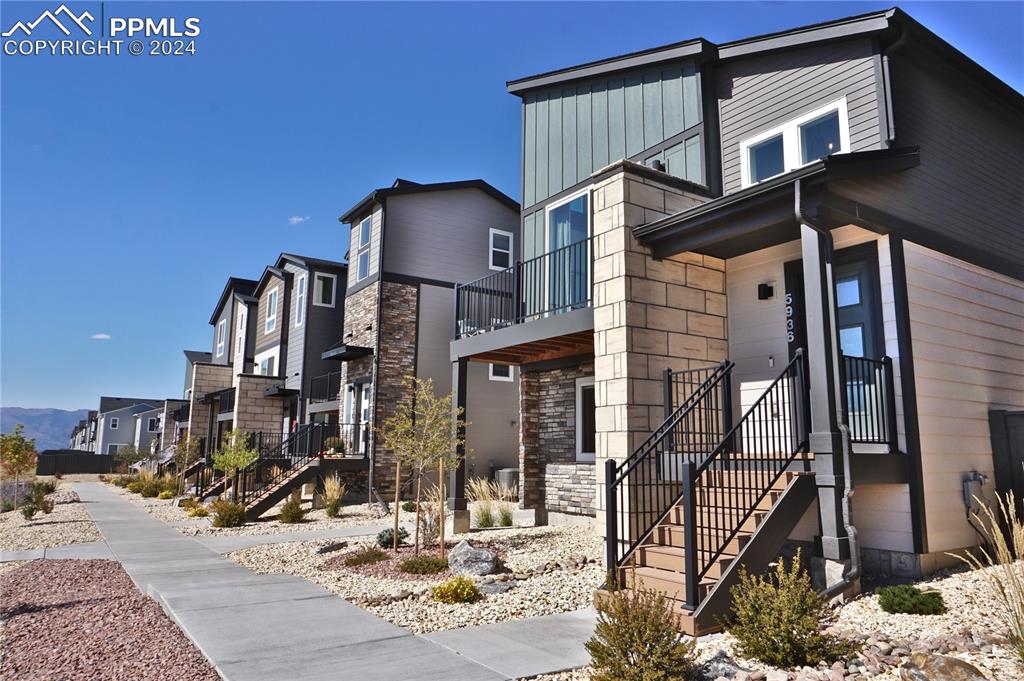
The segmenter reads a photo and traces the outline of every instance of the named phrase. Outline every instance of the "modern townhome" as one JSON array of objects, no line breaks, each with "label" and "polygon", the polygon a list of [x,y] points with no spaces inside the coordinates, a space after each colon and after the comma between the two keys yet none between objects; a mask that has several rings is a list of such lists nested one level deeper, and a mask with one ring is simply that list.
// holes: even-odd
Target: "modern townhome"
[{"label": "modern townhome", "polygon": [[95,437],[98,414],[95,410],[90,410],[87,414],[86,418],[80,421],[73,429],[70,437],[69,448],[73,450],[82,451],[95,451]]},{"label": "modern townhome", "polygon": [[[1008,434],[1024,410],[1024,98],[901,11],[894,9],[722,44],[696,39],[511,81],[507,89],[522,100],[522,231],[511,266],[456,285],[451,359],[460,368],[501,363],[519,368],[521,495],[523,506],[596,517],[614,579],[666,591],[675,601],[685,629],[703,632],[717,627],[741,564],[759,572],[789,543],[803,544],[815,577],[830,596],[856,589],[862,573],[919,575],[953,562],[947,554],[979,543],[966,515],[973,498],[1023,488],[1021,440]],[[471,419],[479,390],[456,384]],[[489,444],[470,435],[468,447]]]},{"label": "modern townhome", "polygon": [[133,417],[132,429],[134,434],[132,443],[137,450],[155,455],[159,453],[162,436],[162,418],[166,405],[161,402],[159,405],[149,410],[135,413]]},{"label": "modern townhome", "polygon": [[456,281],[478,278],[489,272],[504,272],[511,264],[520,239],[518,203],[481,179],[427,184],[398,179],[389,187],[373,190],[339,218],[350,227],[344,325],[322,357],[334,362],[338,374],[328,396],[341,389],[339,411],[346,450],[367,454],[371,462],[369,485],[382,494],[394,493],[395,461],[393,453],[377,443],[376,428],[400,404],[412,398],[411,377],[432,379],[437,394],[448,394],[456,384],[469,385],[475,399],[465,415],[475,446],[467,465],[471,474],[488,477],[497,469],[517,466],[517,371],[505,364],[478,364],[469,371],[453,372],[448,348],[454,323],[451,297]]},{"label": "modern townhome", "polygon": [[95,452],[102,454],[115,454],[120,447],[136,444],[136,427],[135,418],[137,414],[154,411],[158,414],[162,406],[162,400],[146,400],[134,398],[101,397],[97,420]]}]

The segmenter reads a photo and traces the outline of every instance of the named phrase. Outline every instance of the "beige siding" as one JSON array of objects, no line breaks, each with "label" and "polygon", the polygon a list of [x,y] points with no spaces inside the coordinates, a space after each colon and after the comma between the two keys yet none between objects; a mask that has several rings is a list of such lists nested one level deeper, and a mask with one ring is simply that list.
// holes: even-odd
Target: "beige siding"
[{"label": "beige siding", "polygon": [[990,477],[989,492],[993,473],[988,417],[990,409],[1024,409],[1024,283],[908,242],[905,250],[918,405],[929,549],[933,552],[973,545],[978,539],[966,521],[960,486],[965,473],[976,469]]},{"label": "beige siding", "polygon": [[[379,272],[381,236],[383,214],[380,206],[375,206],[372,214],[369,256],[369,265],[367,278],[371,278]],[[358,250],[357,245],[358,235],[356,229],[359,223],[350,225],[349,253],[348,288],[352,287],[359,283],[357,279],[358,273]]]}]

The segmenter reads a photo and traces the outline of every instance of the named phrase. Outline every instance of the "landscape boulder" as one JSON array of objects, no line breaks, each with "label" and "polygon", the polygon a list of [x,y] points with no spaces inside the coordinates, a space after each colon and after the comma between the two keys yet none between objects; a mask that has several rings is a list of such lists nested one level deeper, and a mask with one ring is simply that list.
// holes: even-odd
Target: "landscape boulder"
[{"label": "landscape boulder", "polygon": [[977,667],[965,661],[949,656],[920,652],[911,654],[911,661],[900,668],[900,680],[905,681],[985,681],[986,677]]},{"label": "landscape boulder", "polygon": [[493,574],[498,570],[499,563],[496,553],[487,549],[473,547],[466,539],[451,549],[448,555],[448,563],[453,575],[481,576]]}]

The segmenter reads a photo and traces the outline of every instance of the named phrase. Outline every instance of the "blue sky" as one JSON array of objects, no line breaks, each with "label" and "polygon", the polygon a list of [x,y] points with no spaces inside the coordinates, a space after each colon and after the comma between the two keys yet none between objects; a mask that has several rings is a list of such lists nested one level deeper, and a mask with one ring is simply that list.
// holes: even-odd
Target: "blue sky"
[{"label": "blue sky", "polygon": [[[185,349],[210,349],[209,316],[228,275],[255,278],[282,250],[340,260],[347,249],[347,235],[336,218],[374,187],[389,185],[396,176],[424,182],[481,177],[518,199],[519,101],[504,91],[505,80],[697,36],[724,41],[884,8],[884,3],[435,4],[251,3],[105,3],[106,16],[199,16],[202,28],[195,56],[0,57],[0,403],[7,406],[94,408],[100,394],[164,398],[181,394]],[[1018,90],[1024,86],[1024,3],[908,3],[903,9]],[[19,19],[31,20],[52,4],[3,2],[0,13],[4,30]],[[99,3],[68,1],[72,10],[99,13]]]}]

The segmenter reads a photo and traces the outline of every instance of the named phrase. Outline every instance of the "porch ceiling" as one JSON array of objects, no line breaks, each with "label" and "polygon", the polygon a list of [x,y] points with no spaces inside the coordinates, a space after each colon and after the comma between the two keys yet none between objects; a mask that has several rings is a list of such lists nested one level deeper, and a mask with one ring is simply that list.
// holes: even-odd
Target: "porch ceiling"
[{"label": "porch ceiling", "polygon": [[588,330],[540,340],[535,340],[481,353],[467,358],[471,361],[504,364],[520,365],[566,358],[593,353],[593,330]]}]

